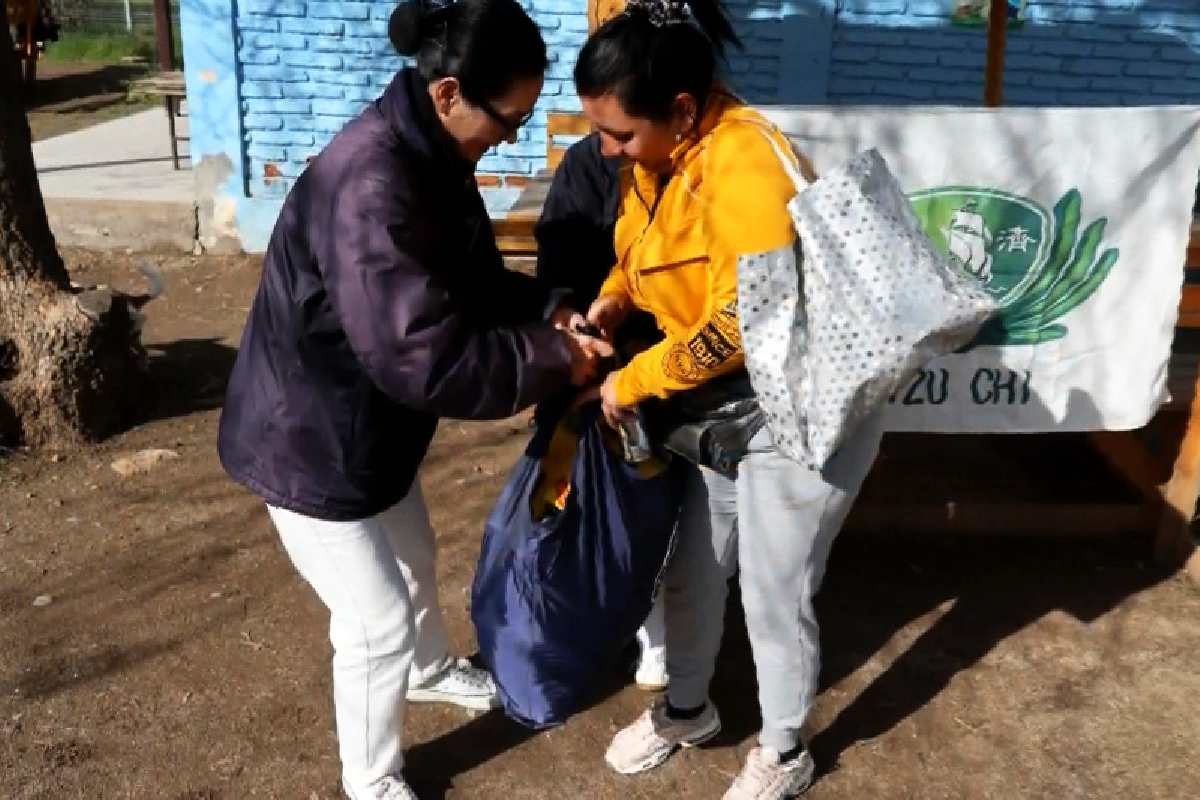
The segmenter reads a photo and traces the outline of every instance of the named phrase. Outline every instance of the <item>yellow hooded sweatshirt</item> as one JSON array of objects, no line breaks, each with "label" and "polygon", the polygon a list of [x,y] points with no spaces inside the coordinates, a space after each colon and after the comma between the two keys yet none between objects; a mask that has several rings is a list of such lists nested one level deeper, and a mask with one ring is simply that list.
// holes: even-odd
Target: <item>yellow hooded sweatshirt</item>
[{"label": "yellow hooded sweatshirt", "polygon": [[[736,311],[737,261],[793,248],[796,234],[786,206],[797,191],[778,155],[794,158],[784,136],[757,112],[730,95],[720,92],[712,94],[697,130],[682,141],[672,155],[673,171],[662,178],[634,164],[622,170],[620,203],[615,232],[617,263],[599,292],[652,314],[666,338],[638,355],[615,375],[615,391],[618,404],[627,407],[650,397],[664,398],[740,368],[744,361]],[[815,180],[811,165],[802,158],[792,164],[807,180]]]}]

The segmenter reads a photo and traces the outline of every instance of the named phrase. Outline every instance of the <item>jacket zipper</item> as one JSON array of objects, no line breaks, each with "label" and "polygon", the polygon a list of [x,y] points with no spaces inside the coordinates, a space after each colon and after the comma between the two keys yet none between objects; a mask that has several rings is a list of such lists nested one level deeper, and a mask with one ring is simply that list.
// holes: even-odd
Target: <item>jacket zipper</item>
[{"label": "jacket zipper", "polygon": [[[634,245],[635,247],[641,244],[654,221],[659,205],[671,178],[671,174],[657,176],[656,192],[653,204],[647,203],[641,191],[640,183],[634,175],[633,186],[634,192],[648,214],[647,222]],[[631,287],[641,296],[640,278],[636,270],[628,270],[627,264],[626,268],[630,273],[630,279]]]}]

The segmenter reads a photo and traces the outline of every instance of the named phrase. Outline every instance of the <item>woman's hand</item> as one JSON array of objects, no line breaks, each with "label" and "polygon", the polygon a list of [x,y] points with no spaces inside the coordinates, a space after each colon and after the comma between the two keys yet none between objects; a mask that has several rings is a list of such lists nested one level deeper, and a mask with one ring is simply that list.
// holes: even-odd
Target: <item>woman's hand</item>
[{"label": "woman's hand", "polygon": [[603,339],[592,336],[585,332],[589,326],[589,322],[583,315],[566,305],[562,305],[557,308],[551,316],[550,320],[556,328],[574,334],[579,344],[596,358],[601,359],[612,357],[615,351],[611,345]]},{"label": "woman's hand", "polygon": [[595,378],[597,357],[583,344],[582,340],[591,338],[581,336],[561,327],[559,330],[570,354],[571,384],[575,386],[584,386]]},{"label": "woman's hand", "polygon": [[628,308],[624,306],[620,299],[612,295],[603,295],[593,302],[587,314],[587,320],[601,329],[606,339],[611,341],[616,328],[628,314]]},{"label": "woman's hand", "polygon": [[571,356],[572,386],[583,386],[595,379],[598,361],[613,357],[614,351],[612,346],[603,340],[565,328],[559,328],[560,332],[564,337]]},{"label": "woman's hand", "polygon": [[577,329],[581,324],[585,324],[586,320],[584,316],[573,308],[567,305],[559,305],[550,316],[550,320],[557,329],[573,330]]},{"label": "woman's hand", "polygon": [[622,407],[617,404],[615,385],[616,373],[610,373],[600,387],[600,396],[603,415],[610,426],[616,429],[623,418],[634,416],[634,409],[629,407]]}]

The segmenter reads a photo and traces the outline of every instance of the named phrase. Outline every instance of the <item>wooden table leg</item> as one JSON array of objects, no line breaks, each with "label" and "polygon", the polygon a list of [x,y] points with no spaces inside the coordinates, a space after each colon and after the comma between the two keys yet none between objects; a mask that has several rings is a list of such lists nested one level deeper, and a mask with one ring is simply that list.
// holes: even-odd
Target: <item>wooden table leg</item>
[{"label": "wooden table leg", "polygon": [[1158,464],[1132,431],[1096,431],[1088,433],[1089,441],[1102,455],[1111,467],[1121,474],[1124,479],[1141,494],[1145,502],[1157,509],[1162,505],[1163,497],[1161,485],[1165,477],[1165,466]]},{"label": "wooden table leg", "polygon": [[164,99],[167,116],[172,157],[174,169],[179,171],[180,167],[178,145],[178,141],[176,131],[175,108],[175,99],[167,95]]},{"label": "wooden table leg", "polygon": [[1190,526],[1200,494],[1200,377],[1197,377],[1197,394],[1191,404],[1186,428],[1174,466],[1172,475],[1165,488],[1164,495],[1165,500],[1155,541],[1155,558],[1160,564],[1173,567],[1182,564],[1195,581],[1200,582],[1200,556],[1192,540]]}]

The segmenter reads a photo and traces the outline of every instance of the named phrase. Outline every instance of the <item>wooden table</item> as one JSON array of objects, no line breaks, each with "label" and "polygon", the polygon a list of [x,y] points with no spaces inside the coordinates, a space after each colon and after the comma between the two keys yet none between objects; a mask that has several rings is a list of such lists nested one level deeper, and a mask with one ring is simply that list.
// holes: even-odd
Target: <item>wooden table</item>
[{"label": "wooden table", "polygon": [[493,220],[493,227],[500,250],[505,256],[516,257],[532,257],[537,255],[537,247],[534,235],[534,227],[540,214],[553,178],[553,171],[543,170],[536,175],[525,188],[515,204],[504,216]]},{"label": "wooden table", "polygon": [[186,98],[186,86],[182,70],[169,70],[136,82],[135,87],[149,94],[155,94],[163,97],[168,121],[170,144],[174,169],[180,170],[178,141],[187,141],[188,137],[181,136],[177,133],[176,118],[181,115],[182,103]]}]

